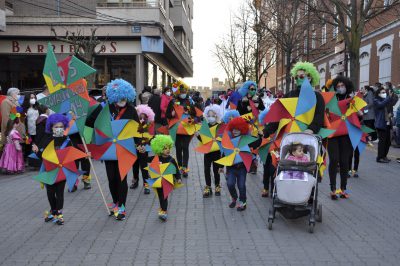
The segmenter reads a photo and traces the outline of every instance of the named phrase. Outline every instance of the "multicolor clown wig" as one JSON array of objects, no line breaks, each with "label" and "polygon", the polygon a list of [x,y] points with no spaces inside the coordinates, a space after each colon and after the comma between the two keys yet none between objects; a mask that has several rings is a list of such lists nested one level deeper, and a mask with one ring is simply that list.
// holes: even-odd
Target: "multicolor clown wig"
[{"label": "multicolor clown wig", "polygon": [[136,89],[128,82],[122,79],[115,79],[107,84],[106,93],[109,103],[116,103],[123,100],[126,100],[130,102],[134,101],[134,100],[136,96]]},{"label": "multicolor clown wig", "polygon": [[224,115],[222,119],[222,120],[225,124],[229,123],[230,120],[236,117],[239,117],[240,115],[240,113],[236,110],[227,110]]},{"label": "multicolor clown wig", "polygon": [[53,114],[48,117],[46,123],[46,133],[50,133],[50,135],[53,131],[52,130],[53,125],[58,123],[60,122],[64,125],[64,129],[68,128],[69,126],[69,121],[67,117],[65,115],[59,114],[55,113],[57,114]]},{"label": "multicolor clown wig", "polygon": [[220,106],[216,104],[210,104],[212,105],[208,105],[204,110],[203,115],[206,119],[207,120],[209,110],[210,111],[215,113],[217,122],[220,122],[222,118],[222,111]]},{"label": "multicolor clown wig", "polygon": [[233,129],[239,130],[241,133],[241,135],[245,135],[248,134],[249,130],[249,125],[245,119],[241,117],[235,117],[229,122],[227,126],[227,130],[231,132],[233,131]]},{"label": "multicolor clown wig", "polygon": [[151,141],[150,145],[152,150],[156,155],[160,155],[166,147],[170,148],[174,145],[174,141],[172,139],[169,135],[156,135]]},{"label": "multicolor clown wig", "polygon": [[257,91],[257,84],[253,81],[246,81],[238,90],[239,94],[243,97],[247,95],[249,91],[249,89],[252,85]]},{"label": "multicolor clown wig", "polygon": [[305,71],[306,75],[309,75],[311,78],[311,84],[312,86],[316,86],[319,85],[320,76],[318,71],[312,63],[308,62],[297,62],[293,68],[292,67],[291,73],[292,77],[296,77],[298,71],[301,70]]},{"label": "multicolor clown wig", "polygon": [[139,118],[141,114],[145,114],[147,117],[148,118],[148,122],[153,122],[154,120],[155,114],[153,110],[147,105],[144,104],[138,105],[136,108]]}]

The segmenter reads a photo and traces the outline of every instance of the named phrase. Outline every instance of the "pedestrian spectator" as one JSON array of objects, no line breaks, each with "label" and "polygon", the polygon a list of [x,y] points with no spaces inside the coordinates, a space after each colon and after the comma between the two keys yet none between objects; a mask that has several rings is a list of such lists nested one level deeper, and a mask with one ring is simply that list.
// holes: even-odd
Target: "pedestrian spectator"
[{"label": "pedestrian spectator", "polygon": [[[1,106],[1,115],[2,119],[1,124],[1,140],[0,144],[5,144],[6,142],[6,136],[8,135],[5,135],[6,130],[8,121],[10,117],[10,114],[13,108],[15,108],[20,105],[18,101],[19,101],[20,97],[20,90],[17,88],[9,88],[7,92],[7,98],[2,101]],[[26,136],[26,134],[21,126],[24,123],[19,123],[17,130],[18,130],[22,139]]]},{"label": "pedestrian spectator", "polygon": [[222,118],[225,114],[225,113],[228,109],[226,108],[228,101],[228,97],[227,93],[223,92],[223,94],[222,92],[220,96],[219,94],[219,98],[221,101],[220,105],[221,109],[221,116]]},{"label": "pedestrian spectator", "polygon": [[157,88],[156,87],[153,91],[153,95],[150,98],[148,102],[148,106],[154,111],[155,115],[154,121],[155,123],[155,129],[157,133],[158,128],[160,128],[162,123],[161,114],[161,89]]},{"label": "pedestrian spectator", "polygon": [[395,133],[395,139],[396,145],[393,147],[400,148],[400,104],[397,108],[395,119],[395,124],[396,128]]},{"label": "pedestrian spectator", "polygon": [[379,163],[387,163],[391,161],[387,157],[391,143],[390,131],[392,126],[389,114],[388,107],[390,107],[391,102],[391,98],[387,96],[387,94],[384,88],[381,87],[376,90],[374,101],[375,119],[375,125],[377,132],[379,141],[378,144],[378,152],[376,160]]},{"label": "pedestrian spectator", "polygon": [[44,85],[43,87],[43,91],[40,93],[36,95],[36,98],[38,101],[42,99],[43,98],[47,97],[50,93],[49,94],[49,90],[47,86],[48,85]]},{"label": "pedestrian spectator", "polygon": [[145,86],[142,92],[139,96],[139,101],[140,99],[141,104],[147,104],[151,96],[152,96],[151,89],[149,86]]},{"label": "pedestrian spectator", "polygon": [[161,96],[161,103],[160,107],[161,111],[161,117],[162,125],[165,126],[168,124],[166,114],[169,104],[173,97],[172,96],[172,91],[170,87],[165,87]]},{"label": "pedestrian spectator", "polygon": [[211,99],[209,97],[206,99],[205,106],[205,107],[209,106],[211,103]]},{"label": "pedestrian spectator", "polygon": [[369,134],[372,142],[377,142],[377,134],[375,130],[375,124],[374,126],[375,121],[374,102],[374,95],[373,88],[367,85],[361,88],[361,92],[363,96],[364,101],[368,104],[367,105],[363,110],[363,121],[366,126],[374,130],[375,131]]},{"label": "pedestrian spectator", "polygon": [[8,174],[23,173],[25,166],[22,147],[20,143],[22,138],[18,131],[17,132],[17,127],[20,122],[19,118],[17,116],[14,120],[10,119],[7,122],[6,128],[4,133],[6,136],[6,140],[4,148],[2,155],[0,159],[0,169],[1,169]]},{"label": "pedestrian spectator", "polygon": [[[30,138],[30,144],[35,142],[36,132],[36,121],[39,117],[38,104],[35,94],[32,93],[25,96],[22,106],[26,115],[26,126],[29,138]],[[32,151],[32,146],[27,144],[25,152],[25,157],[27,157]]]},{"label": "pedestrian spectator", "polygon": [[275,102],[276,99],[274,97],[271,91],[267,89],[266,89],[263,95],[262,94],[262,99],[264,107],[269,110],[271,105]]}]

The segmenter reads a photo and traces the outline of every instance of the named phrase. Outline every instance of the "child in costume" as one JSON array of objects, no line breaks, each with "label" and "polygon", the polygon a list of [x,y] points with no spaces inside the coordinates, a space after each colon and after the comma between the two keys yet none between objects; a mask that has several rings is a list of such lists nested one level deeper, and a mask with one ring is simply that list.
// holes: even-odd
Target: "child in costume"
[{"label": "child in costume", "polygon": [[[292,143],[290,147],[289,153],[290,153],[288,157],[285,159],[298,162],[310,162],[309,157],[305,154],[304,149],[304,145],[300,143]],[[299,171],[287,171],[288,176],[292,179],[298,179],[303,180],[304,178],[304,173]]]},{"label": "child in costume", "polygon": [[[111,118],[112,120],[129,119],[134,120],[139,123],[139,119],[135,107],[130,103],[134,101],[136,94],[136,90],[130,83],[122,79],[116,79],[107,84],[106,93],[108,101]],[[117,160],[106,160],[105,164],[109,187],[113,202],[110,206],[111,212],[118,221],[125,220],[126,214],[126,210],[125,208],[128,190],[128,185],[126,175],[121,181],[120,173]],[[90,127],[94,127],[94,123],[103,106],[99,105],[86,120],[86,125]]]},{"label": "child in costume", "polygon": [[[247,205],[246,188],[246,182],[247,170],[244,163],[240,162],[226,167],[226,174],[227,184],[232,200],[228,207],[233,208],[237,207],[237,211],[241,211],[245,210]],[[232,138],[235,138],[240,136],[249,134],[249,125],[244,118],[240,117],[236,117],[231,120],[228,124],[226,129],[229,133]],[[236,189],[236,184],[239,190],[239,198]],[[223,172],[223,169],[220,169],[220,172]]]},{"label": "child in costume", "polygon": [[0,169],[3,169],[7,174],[22,173],[24,170],[25,165],[24,161],[22,147],[20,143],[22,139],[20,134],[17,130],[18,124],[21,122],[17,116],[15,119],[9,119],[6,126],[5,137],[6,135],[6,142],[0,161]]},{"label": "child in costume", "polygon": [[[62,149],[68,146],[72,146],[70,140],[64,134],[64,130],[69,126],[69,122],[66,116],[59,114],[53,114],[48,117],[46,124],[46,132],[47,134],[43,136],[38,147],[35,143],[32,148],[32,149],[37,155],[40,159],[42,156],[42,152],[53,139],[55,148],[56,149]],[[66,180],[64,180],[51,185],[45,184],[48,199],[50,206],[50,211],[46,211],[44,219],[46,223],[47,222],[52,221],[59,225],[64,225],[64,220],[62,211],[64,203],[64,191],[66,183]]]},{"label": "child in costume", "polygon": [[[221,154],[219,150],[204,154],[204,173],[206,185],[203,191],[203,197],[206,198],[212,195],[211,182],[211,167],[213,168],[215,188],[215,195],[219,197],[221,193],[220,178],[219,169],[219,165],[214,162],[221,158]],[[221,122],[221,108],[218,104],[213,104],[206,107],[204,111],[204,117],[208,123],[209,127],[219,126]],[[197,137],[201,139],[200,135]]]},{"label": "child in costume", "polygon": [[148,179],[148,172],[145,168],[147,167],[148,159],[148,153],[146,150],[146,145],[149,145],[151,137],[154,136],[154,120],[155,114],[151,108],[147,105],[137,105],[136,110],[138,114],[140,122],[138,130],[138,133],[143,136],[140,138],[135,138],[135,143],[137,143],[137,154],[138,158],[133,166],[133,176],[132,185],[129,187],[132,189],[137,189],[139,182],[139,167],[142,174],[144,190],[144,194],[150,194],[150,189],[146,179]]},{"label": "child in costume", "polygon": [[[184,107],[184,114],[189,115],[189,119],[194,123],[196,116],[196,111],[194,107],[194,103],[187,93],[188,91],[184,85],[180,85],[176,92],[176,98],[170,101],[166,114],[167,119],[171,119],[176,117],[176,113],[173,105],[178,105]],[[176,150],[176,155],[179,167],[183,177],[187,178],[189,170],[188,168],[189,156],[189,145],[193,135],[186,135],[178,133],[177,132],[175,144]]]},{"label": "child in costume", "polygon": [[[171,149],[174,145],[173,141],[171,137],[166,135],[156,135],[151,141],[151,148],[154,153],[159,156],[160,163],[171,163],[175,166],[176,170],[176,174],[174,174],[174,179],[178,181],[181,179],[181,175],[179,171],[178,165],[174,158],[170,154]],[[163,188],[158,188],[156,189],[160,204],[160,208],[158,214],[158,215],[161,220],[166,221],[167,217],[168,201],[168,197],[164,197]]]}]

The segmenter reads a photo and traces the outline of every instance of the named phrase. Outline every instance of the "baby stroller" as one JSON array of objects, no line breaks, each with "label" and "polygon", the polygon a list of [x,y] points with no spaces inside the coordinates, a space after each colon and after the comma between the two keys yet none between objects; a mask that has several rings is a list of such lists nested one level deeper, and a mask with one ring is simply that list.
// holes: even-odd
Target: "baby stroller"
[{"label": "baby stroller", "polygon": [[[318,154],[321,149],[322,141],[320,137],[311,134],[303,133],[289,133],[283,137],[280,150],[280,160],[277,167],[272,196],[272,207],[269,211],[268,224],[268,229],[272,231],[272,225],[275,219],[276,211],[280,212],[285,218],[292,219],[309,215],[309,232],[313,233],[316,220],[322,223],[322,206],[318,202],[318,179],[319,167],[317,163]],[[308,162],[300,162],[285,159],[289,156],[291,145],[294,143],[301,143],[304,148],[304,154],[309,158]],[[291,174],[296,171],[296,175]]]}]

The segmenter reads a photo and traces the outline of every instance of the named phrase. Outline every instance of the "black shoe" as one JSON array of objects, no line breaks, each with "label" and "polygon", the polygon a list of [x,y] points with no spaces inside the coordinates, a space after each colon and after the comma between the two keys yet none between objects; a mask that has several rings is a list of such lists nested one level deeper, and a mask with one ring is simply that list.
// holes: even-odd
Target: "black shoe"
[{"label": "black shoe", "polygon": [[236,199],[233,199],[231,203],[229,204],[229,208],[235,208],[236,204]]},{"label": "black shoe", "polygon": [[244,211],[246,209],[247,205],[247,204],[248,203],[239,201],[239,203],[237,207],[237,211]]},{"label": "black shoe", "polygon": [[182,176],[185,178],[188,178],[188,173],[186,172],[184,173],[183,174]]},{"label": "black shoe", "polygon": [[360,177],[359,176],[357,171],[354,171],[353,177],[356,178]]},{"label": "black shoe", "polygon": [[388,163],[390,162],[386,160],[383,158],[379,158],[381,159],[377,159],[376,162],[381,163]]},{"label": "black shoe", "polygon": [[74,185],[72,190],[68,192],[72,193],[77,191],[77,185]]},{"label": "black shoe", "polygon": [[400,158],[396,158],[396,160],[399,164],[400,162]]},{"label": "black shoe", "polygon": [[139,180],[137,180],[131,184],[130,189],[134,189],[138,188],[139,182]]},{"label": "black shoe", "polygon": [[389,162],[392,160],[386,157],[384,158],[383,159]]},{"label": "black shoe", "polygon": [[84,186],[84,190],[88,190],[91,189],[91,184],[86,182],[83,182]]}]

